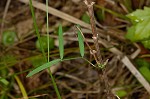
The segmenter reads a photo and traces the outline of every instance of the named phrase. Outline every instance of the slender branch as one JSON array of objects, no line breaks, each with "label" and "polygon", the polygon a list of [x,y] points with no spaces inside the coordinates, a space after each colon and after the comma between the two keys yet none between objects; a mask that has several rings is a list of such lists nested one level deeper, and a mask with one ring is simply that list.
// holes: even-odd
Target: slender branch
[{"label": "slender branch", "polygon": [[[98,41],[98,35],[96,30],[96,26],[94,16],[93,6],[94,2],[89,2],[86,0],[84,1],[88,8],[89,15],[90,17],[90,21],[93,37],[91,38],[93,38],[95,49],[95,53],[98,59],[98,60],[97,64],[99,65],[104,64],[102,65],[106,64],[105,65],[107,64],[103,63],[102,57],[100,51],[100,49]],[[104,91],[105,88],[106,90],[107,99],[114,99],[114,95],[111,91],[108,80],[107,75],[105,71],[105,68],[103,69],[98,70],[100,78],[101,91],[100,94],[101,96]]]},{"label": "slender branch", "polygon": [[96,31],[96,26],[93,12],[93,6],[94,2],[91,2],[91,3],[86,0],[84,1],[88,8],[88,10],[90,18],[90,22],[93,35],[93,37],[92,37],[94,41],[95,48],[97,55],[97,59],[98,57],[99,63],[97,64],[102,64],[102,59],[99,46],[98,41],[98,33]]}]

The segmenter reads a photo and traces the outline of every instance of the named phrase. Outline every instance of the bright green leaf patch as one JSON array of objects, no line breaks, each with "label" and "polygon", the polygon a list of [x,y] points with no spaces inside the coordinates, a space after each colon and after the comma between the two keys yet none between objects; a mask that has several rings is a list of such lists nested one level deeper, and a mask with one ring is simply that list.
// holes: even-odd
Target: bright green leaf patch
[{"label": "bright green leaf patch", "polygon": [[135,42],[147,40],[150,38],[150,27],[149,29],[150,24],[150,20],[146,21],[141,22],[143,23],[138,23],[138,24],[133,26],[129,28],[128,27],[128,31],[126,35],[125,36],[125,37],[133,42]]},{"label": "bright green leaf patch", "polygon": [[125,36],[126,38],[131,40],[132,42],[136,40],[136,38],[134,38],[135,32],[135,26],[132,26],[126,30],[128,30],[128,32]]},{"label": "bright green leaf patch", "polygon": [[138,9],[135,11],[127,15],[128,19],[129,17],[133,22],[138,23],[142,21],[144,21],[150,18],[150,8],[146,7],[144,7],[144,10],[140,9]]},{"label": "bright green leaf patch", "polygon": [[150,49],[150,40],[145,40],[147,41],[142,41],[142,43],[146,49],[147,48]]},{"label": "bright green leaf patch", "polygon": [[129,28],[128,29],[128,33],[126,34],[126,38],[132,41],[133,42],[144,41],[145,39],[145,41],[148,40],[148,42],[144,43],[146,42],[142,43],[146,45],[145,46],[146,48],[150,48],[149,46],[150,32],[150,8],[146,7],[144,7],[144,10],[139,9],[127,15],[127,17],[131,19],[131,21],[133,24],[133,26]]},{"label": "bright green leaf patch", "polygon": [[29,73],[26,77],[30,77],[35,74],[41,71],[54,65],[60,62],[61,60],[62,59],[58,59],[54,60],[50,62],[44,64],[38,67]]},{"label": "bright green leaf patch", "polygon": [[128,93],[124,90],[119,90],[116,92],[117,96],[119,96],[121,98],[126,96],[127,94]]}]

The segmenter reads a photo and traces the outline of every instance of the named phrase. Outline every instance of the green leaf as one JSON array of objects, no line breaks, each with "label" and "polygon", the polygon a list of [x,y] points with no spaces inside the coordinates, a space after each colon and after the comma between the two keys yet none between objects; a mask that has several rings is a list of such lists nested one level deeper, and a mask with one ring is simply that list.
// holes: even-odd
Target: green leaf
[{"label": "green leaf", "polygon": [[127,15],[128,18],[131,19],[133,23],[138,23],[142,21],[146,20],[150,18],[150,8],[146,7],[144,7],[144,10],[140,9],[138,9],[135,11]]},{"label": "green leaf", "polygon": [[132,26],[126,30],[128,31],[126,35],[125,34],[125,38],[126,38],[132,41],[132,42],[135,41],[136,38],[134,38],[135,32],[135,26]]},{"label": "green leaf", "polygon": [[0,82],[7,86],[9,83],[5,78],[1,78],[0,76]]},{"label": "green leaf", "polygon": [[[78,39],[80,52],[81,56],[84,57],[84,40],[80,30],[76,31],[78,32]],[[78,24],[77,27],[79,27]]]},{"label": "green leaf", "polygon": [[121,99],[121,97],[125,97],[127,94],[128,93],[124,90],[118,90],[116,93],[116,95],[120,97]]},{"label": "green leaf", "polygon": [[133,26],[129,28],[128,29],[128,33],[126,34],[126,38],[129,39],[134,42],[141,41],[147,39],[149,39],[150,37],[150,27],[149,29],[150,25],[150,8],[146,7],[145,6],[144,10],[137,10],[134,12],[127,15],[128,18],[130,18],[133,24]]},{"label": "green leaf", "polygon": [[141,67],[145,66],[149,68],[150,68],[150,63],[144,59],[142,58],[138,58],[135,60],[135,64],[136,63],[138,67]]},{"label": "green leaf", "polygon": [[147,81],[150,82],[150,71],[148,67],[144,66],[143,66],[139,68],[140,73],[144,76]]},{"label": "green leaf", "polygon": [[26,77],[30,77],[35,74],[45,69],[50,67],[55,64],[56,64],[61,61],[61,59],[57,59],[55,60],[54,60],[45,64],[42,65],[38,67],[29,73]]},{"label": "green leaf", "polygon": [[90,18],[85,12],[82,16],[81,20],[87,23],[90,23]]},{"label": "green leaf", "polygon": [[143,22],[139,23],[136,25],[135,36],[134,38],[137,38],[137,40],[142,40],[146,39],[150,37],[150,19],[146,19],[148,20],[144,20]]},{"label": "green leaf", "polygon": [[60,58],[63,59],[64,53],[64,47],[63,38],[63,34],[62,25],[60,23],[59,28],[59,32],[58,30],[59,34],[59,46]]},{"label": "green leaf", "polygon": [[142,41],[142,43],[146,49],[147,48],[150,49],[150,40],[145,40],[147,41]]},{"label": "green leaf", "polygon": [[139,41],[140,41],[150,38],[150,27],[149,29],[150,25],[150,19],[148,19],[144,21],[139,23],[128,29],[128,31],[127,35],[128,35],[132,35],[130,37],[128,36],[128,40],[129,39],[134,42]]}]

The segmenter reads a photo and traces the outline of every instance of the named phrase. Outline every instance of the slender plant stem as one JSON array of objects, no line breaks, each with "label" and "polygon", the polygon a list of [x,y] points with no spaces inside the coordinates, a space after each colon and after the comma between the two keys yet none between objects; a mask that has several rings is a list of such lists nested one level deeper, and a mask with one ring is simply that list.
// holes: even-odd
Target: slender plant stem
[{"label": "slender plant stem", "polygon": [[93,6],[94,2],[89,3],[87,0],[85,0],[86,5],[87,5],[90,18],[90,22],[93,35],[93,37],[92,37],[94,41],[95,48],[96,52],[99,62],[98,64],[102,64],[102,59],[99,46],[98,39],[98,33],[96,31],[96,26],[93,12]]},{"label": "slender plant stem", "polygon": [[[49,42],[49,29],[48,16],[48,0],[46,0],[46,9],[47,23],[47,42],[48,46],[47,44],[48,48],[48,54],[47,61],[49,62],[50,61],[49,58],[50,54],[49,49],[50,51]],[[54,88],[57,95],[58,99],[62,99],[61,98],[57,85],[55,81],[55,78],[54,78],[50,69],[51,68],[48,68],[49,74],[51,78],[53,85]]]},{"label": "slender plant stem", "polygon": [[48,51],[48,55],[47,60],[49,63],[49,56],[50,54],[49,49],[50,51],[49,42],[49,28],[48,15],[48,0],[46,0],[46,11],[47,23],[47,30],[46,28],[47,32],[47,41]]}]

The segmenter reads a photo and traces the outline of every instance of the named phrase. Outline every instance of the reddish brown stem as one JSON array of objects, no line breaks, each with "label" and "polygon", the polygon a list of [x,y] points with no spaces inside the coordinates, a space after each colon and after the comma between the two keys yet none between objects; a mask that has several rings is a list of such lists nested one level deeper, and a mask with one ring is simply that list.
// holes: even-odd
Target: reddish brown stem
[{"label": "reddish brown stem", "polygon": [[86,6],[87,5],[90,18],[90,22],[93,35],[93,37],[92,37],[94,41],[95,49],[97,53],[97,57],[99,61],[98,65],[99,64],[102,64],[102,59],[99,46],[98,41],[98,35],[96,31],[96,26],[93,12],[93,6],[94,2],[91,2],[91,3],[86,0],[85,1]]},{"label": "reddish brown stem", "polygon": [[[98,41],[98,35],[96,30],[96,26],[94,16],[93,6],[94,2],[89,2],[86,0],[84,1],[88,8],[88,10],[90,18],[90,22],[93,36],[92,38],[93,38],[95,48],[96,54],[98,60],[97,64],[100,65],[98,64],[103,64],[102,55],[101,57],[100,49]],[[107,99],[114,99],[114,96],[112,92],[111,91],[108,80],[105,70],[106,69],[100,69],[98,70],[100,78],[100,82],[101,90],[100,95],[102,95],[104,91],[105,88],[107,92],[106,91],[107,95]]]}]

